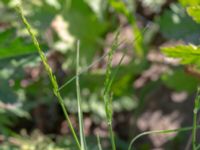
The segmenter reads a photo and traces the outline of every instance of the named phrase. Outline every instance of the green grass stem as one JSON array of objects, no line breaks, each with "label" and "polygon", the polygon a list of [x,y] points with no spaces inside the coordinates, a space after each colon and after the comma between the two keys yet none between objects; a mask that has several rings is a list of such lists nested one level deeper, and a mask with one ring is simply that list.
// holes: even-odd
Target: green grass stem
[{"label": "green grass stem", "polygon": [[[117,48],[118,39],[119,33],[117,33],[113,44],[109,52],[108,57],[108,61],[106,69],[106,77],[105,81],[104,86],[105,87],[103,95],[105,108],[106,115],[108,127],[111,140],[112,148],[114,150],[116,149],[116,147],[114,135],[112,127],[112,113],[113,115],[112,106],[112,96],[110,95],[111,93],[111,87],[114,80],[119,70],[121,64],[123,60],[127,53],[128,49],[126,49],[123,53],[122,57],[121,57],[116,69],[114,73],[112,75],[111,72],[112,67],[111,64],[113,57],[114,52]],[[137,35],[133,42],[137,41],[140,37],[141,39],[141,34]],[[142,32],[142,33],[146,32],[146,31],[149,27],[148,25],[147,28],[146,26]]]},{"label": "green grass stem", "polygon": [[[85,68],[83,70],[79,71],[79,75],[78,73],[79,76],[84,73],[90,69],[95,65],[97,64],[107,56],[108,56],[109,52],[106,53],[97,59],[95,61]],[[66,87],[68,85],[74,80],[76,79],[76,75],[71,78],[61,86],[59,87],[59,91],[60,91]],[[123,41],[119,43],[117,47],[118,47],[124,43],[126,41]]]},{"label": "green grass stem", "polygon": [[196,150],[196,139],[197,125],[197,115],[199,110],[200,104],[200,87],[198,87],[197,91],[197,95],[196,95],[194,107],[193,114],[193,124],[192,139],[192,149],[195,150]]},{"label": "green grass stem", "polygon": [[79,57],[80,53],[80,43],[78,40],[77,45],[77,50],[76,65],[76,89],[77,95],[78,111],[79,127],[80,138],[81,144],[81,148],[82,150],[86,150],[87,149],[85,137],[84,132],[83,116],[81,105],[80,87],[79,80],[79,65],[80,55]]},{"label": "green grass stem", "polygon": [[101,143],[99,135],[97,135],[97,139],[98,147],[99,150],[103,150],[102,149]]},{"label": "green grass stem", "polygon": [[133,43],[134,45],[135,51],[137,56],[140,58],[144,57],[146,54],[146,48],[144,42],[143,35],[138,26],[136,21],[135,12],[129,11],[129,10],[125,4],[122,0],[117,1],[115,0],[110,0],[108,1],[110,5],[114,8],[116,12],[121,13],[127,18],[128,22],[132,25],[132,29],[134,33],[135,36],[138,36],[138,34],[141,38],[137,40],[137,41]]}]

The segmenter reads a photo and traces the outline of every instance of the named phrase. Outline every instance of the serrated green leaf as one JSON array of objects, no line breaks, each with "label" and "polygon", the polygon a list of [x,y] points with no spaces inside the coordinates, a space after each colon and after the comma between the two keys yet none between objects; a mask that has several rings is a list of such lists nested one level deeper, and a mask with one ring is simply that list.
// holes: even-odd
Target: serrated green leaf
[{"label": "serrated green leaf", "polygon": [[161,48],[162,52],[166,55],[170,57],[177,58],[179,58],[183,64],[193,64],[200,65],[200,47],[197,47],[193,45],[177,45],[179,46],[169,47],[165,47]]},{"label": "serrated green leaf", "polygon": [[187,11],[188,13],[193,19],[194,20],[198,23],[200,23],[200,5],[196,6],[192,6],[187,8]]}]

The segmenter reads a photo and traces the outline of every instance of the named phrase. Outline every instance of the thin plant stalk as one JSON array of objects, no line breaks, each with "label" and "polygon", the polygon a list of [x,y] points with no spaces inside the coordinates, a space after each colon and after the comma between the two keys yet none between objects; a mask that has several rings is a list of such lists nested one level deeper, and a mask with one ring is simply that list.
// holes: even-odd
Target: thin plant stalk
[{"label": "thin plant stalk", "polygon": [[97,135],[97,139],[98,147],[99,150],[103,150],[102,149],[101,143],[99,135]]},{"label": "thin plant stalk", "polygon": [[[125,49],[124,53],[123,51],[123,54],[120,59],[117,65],[117,67],[111,78],[108,87],[109,85],[109,89],[110,88],[112,84],[114,81],[114,80],[116,77],[122,63],[128,51],[128,49]],[[142,31],[142,33],[145,33],[149,27],[150,26],[146,26]],[[134,42],[140,39],[140,35],[139,35],[134,39],[133,43]]]},{"label": "thin plant stalk", "polygon": [[113,8],[118,12],[123,14],[127,19],[130,24],[131,24],[133,32],[134,32],[134,35],[138,36],[139,34],[140,38],[140,39],[137,40],[137,41],[133,43],[134,45],[135,50],[136,54],[139,58],[144,58],[144,57],[146,54],[146,48],[144,42],[143,36],[142,33],[139,28],[136,21],[135,12],[133,12],[129,11],[129,10],[125,4],[122,0],[117,1],[115,0],[108,0],[108,1]]},{"label": "thin plant stalk", "polygon": [[115,138],[112,125],[112,121],[108,124],[109,128],[109,132],[111,139],[112,149],[115,150],[116,150]]},{"label": "thin plant stalk", "polygon": [[199,110],[200,102],[200,87],[198,87],[197,91],[197,95],[196,95],[194,107],[193,114],[193,124],[192,139],[192,149],[195,150],[196,150],[196,139],[197,125],[197,115]]},{"label": "thin plant stalk", "polygon": [[[100,57],[88,66],[82,70],[78,72],[80,73],[78,74],[79,76],[87,71],[97,64],[107,56],[108,56],[109,52],[106,53]],[[75,80],[77,75],[74,76],[64,83],[63,85],[59,87],[59,91],[60,91],[66,87],[68,85],[74,80]],[[123,41],[119,43],[117,47],[118,47],[124,43],[124,41]]]},{"label": "thin plant stalk", "polygon": [[[116,148],[115,139],[112,127],[112,113],[113,115],[112,108],[112,96],[110,95],[111,91],[111,86],[119,70],[121,64],[124,58],[127,53],[127,48],[124,52],[121,58],[113,75],[111,75],[111,64],[113,57],[114,50],[118,49],[117,48],[118,39],[119,33],[116,34],[115,39],[111,49],[109,52],[108,57],[108,62],[106,70],[106,77],[104,85],[105,85],[104,93],[103,95],[105,108],[107,121],[108,126],[109,130],[110,137],[111,139],[112,149],[115,150]],[[137,41],[140,37],[141,38],[139,34],[134,40],[133,42]],[[149,26],[145,27],[142,33],[143,33],[147,30]]]},{"label": "thin plant stalk", "polygon": [[[80,73],[78,74],[79,76],[87,71],[95,65],[97,64],[107,56],[109,55],[109,52],[106,53],[100,57],[88,66],[82,70],[78,72]],[[76,79],[76,75],[74,76],[67,81],[61,86],[59,87],[59,91],[63,90],[63,89],[73,81]],[[119,67],[122,61],[125,56],[126,53],[127,55],[127,50],[126,50],[120,60],[117,66],[118,66],[118,70],[119,68]],[[142,35],[147,31],[148,27],[149,29],[150,24],[149,24],[141,31]],[[132,42],[134,43],[138,40],[140,40],[141,36],[141,35],[137,35],[136,38],[134,38]],[[123,41],[122,41],[115,46],[115,47],[119,47],[126,42],[125,41],[124,39]],[[117,71],[113,77],[113,79],[115,78]]]},{"label": "thin plant stalk", "polygon": [[81,148],[82,150],[86,150],[87,149],[86,146],[86,142],[84,134],[84,130],[83,117],[81,105],[80,87],[79,80],[79,63],[80,55],[79,57],[80,51],[79,53],[80,49],[80,43],[78,40],[77,45],[77,49],[76,64],[76,88],[77,96],[78,108],[78,112],[79,126],[80,138],[81,144]]},{"label": "thin plant stalk", "polygon": [[[188,142],[187,142],[184,150],[190,150],[191,148],[189,147],[193,144],[192,143],[193,134],[191,132],[191,135],[189,137]],[[197,123],[198,125],[200,122],[200,116],[198,116]],[[197,150],[197,147],[196,148]]]},{"label": "thin plant stalk", "polygon": [[63,99],[60,94],[58,85],[57,80],[55,76],[52,71],[52,70],[47,61],[47,59],[44,53],[41,49],[39,43],[36,38],[35,34],[33,33],[31,25],[29,24],[24,15],[22,9],[20,5],[19,4],[16,8],[16,9],[20,16],[26,28],[32,39],[33,43],[35,46],[38,52],[45,69],[48,75],[53,87],[53,92],[55,96],[56,96],[61,107],[67,122],[70,129],[73,137],[76,143],[78,149],[81,150],[81,147],[78,139],[72,124],[71,122],[64,103]]}]

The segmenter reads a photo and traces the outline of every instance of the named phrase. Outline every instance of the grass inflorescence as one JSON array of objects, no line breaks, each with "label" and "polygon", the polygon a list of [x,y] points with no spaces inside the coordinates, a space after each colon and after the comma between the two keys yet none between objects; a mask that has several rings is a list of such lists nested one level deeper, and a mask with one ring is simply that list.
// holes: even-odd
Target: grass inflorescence
[{"label": "grass inflorescence", "polygon": [[56,96],[61,107],[67,122],[72,134],[75,141],[78,149],[81,150],[81,146],[77,136],[75,132],[75,130],[71,122],[66,108],[62,97],[59,91],[59,88],[57,80],[55,76],[52,71],[51,67],[49,65],[46,57],[44,53],[41,49],[38,41],[34,33],[33,33],[31,25],[29,24],[23,13],[22,9],[20,5],[19,4],[16,8],[16,9],[20,16],[27,30],[30,35],[35,46],[38,52],[45,69],[48,75],[53,87],[53,92],[55,96]]}]

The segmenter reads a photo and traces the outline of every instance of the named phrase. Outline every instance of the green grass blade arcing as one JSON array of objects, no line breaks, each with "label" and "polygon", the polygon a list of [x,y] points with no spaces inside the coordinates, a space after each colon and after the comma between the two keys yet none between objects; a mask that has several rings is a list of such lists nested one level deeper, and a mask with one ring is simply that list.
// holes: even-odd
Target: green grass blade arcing
[{"label": "green grass blade arcing", "polygon": [[78,40],[77,45],[77,50],[76,65],[76,89],[77,95],[78,111],[79,127],[80,138],[81,144],[81,148],[82,150],[86,150],[87,149],[85,137],[84,132],[83,117],[81,105],[80,87],[79,80],[79,62],[80,58],[79,54],[80,56],[79,50],[80,52],[80,43]]},{"label": "green grass blade arcing", "polygon": [[[140,138],[146,135],[155,134],[167,134],[177,132],[184,132],[188,131],[193,130],[193,126],[191,127],[187,127],[175,129],[163,130],[156,130],[144,132],[134,137],[131,141],[129,145],[128,150],[132,150],[131,149],[135,141]],[[200,128],[200,126],[197,126],[197,128]]]},{"label": "green grass blade arcing", "polygon": [[55,96],[56,96],[61,107],[65,116],[66,120],[68,124],[74,139],[79,150],[81,150],[81,147],[78,139],[74,129],[70,120],[64,102],[63,104],[63,100],[60,94],[58,85],[57,80],[55,76],[52,71],[52,70],[47,61],[47,59],[44,53],[41,49],[39,44],[36,38],[36,37],[33,32],[31,26],[26,19],[23,13],[21,6],[18,5],[16,8],[16,9],[20,16],[26,28],[29,33],[36,48],[38,52],[43,64],[46,71],[47,72],[53,87],[53,92]]},{"label": "green grass blade arcing", "polygon": [[166,134],[176,132],[185,132],[191,130],[192,130],[192,148],[193,150],[197,150],[199,147],[200,146],[196,146],[196,136],[197,128],[200,128],[200,126],[197,125],[197,114],[199,109],[200,103],[200,87],[198,87],[197,91],[197,95],[196,95],[194,108],[193,113],[194,113],[193,120],[193,126],[191,127],[186,127],[177,129],[165,130],[160,130],[150,131],[144,132],[138,135],[132,139],[129,145],[128,150],[131,150],[131,148],[134,142],[141,137],[146,135],[153,134]]}]

